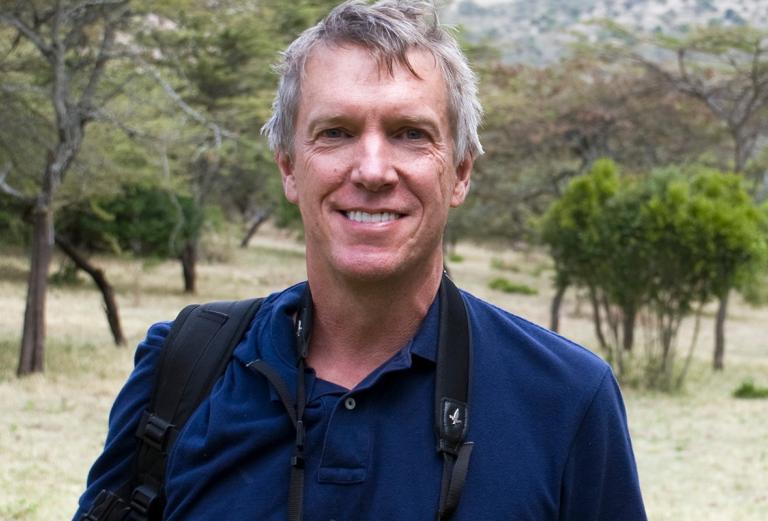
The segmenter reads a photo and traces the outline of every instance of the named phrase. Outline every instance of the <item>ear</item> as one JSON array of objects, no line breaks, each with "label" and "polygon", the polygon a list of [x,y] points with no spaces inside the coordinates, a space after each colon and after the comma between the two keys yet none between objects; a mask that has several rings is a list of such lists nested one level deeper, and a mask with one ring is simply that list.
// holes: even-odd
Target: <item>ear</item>
[{"label": "ear", "polygon": [[458,207],[463,203],[469,191],[471,174],[474,160],[470,154],[467,154],[462,162],[457,166],[453,189],[451,196],[451,207]]},{"label": "ear", "polygon": [[298,204],[298,194],[292,160],[288,155],[282,152],[277,152],[275,157],[276,162],[281,174],[282,183],[285,197],[290,202],[294,204]]}]

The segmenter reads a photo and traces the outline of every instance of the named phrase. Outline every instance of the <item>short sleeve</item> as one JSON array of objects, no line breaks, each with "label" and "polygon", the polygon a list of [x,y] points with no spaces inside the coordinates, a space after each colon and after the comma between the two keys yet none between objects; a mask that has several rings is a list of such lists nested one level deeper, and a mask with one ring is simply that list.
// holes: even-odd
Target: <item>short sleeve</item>
[{"label": "short sleeve", "polygon": [[560,521],[647,521],[640,490],[639,480],[627,425],[626,413],[618,385],[609,368],[605,374],[585,413],[571,447],[562,482]]},{"label": "short sleeve", "polygon": [[117,490],[130,479],[137,447],[135,435],[142,414],[148,407],[160,350],[170,330],[170,322],[160,322],[149,328],[146,338],[137,346],[134,363],[134,368],[126,383],[118,395],[112,407],[109,417],[108,433],[103,451],[92,466],[88,476],[86,489],[79,501],[79,508],[72,520],[77,521],[82,514],[88,511],[92,502],[102,489]]}]

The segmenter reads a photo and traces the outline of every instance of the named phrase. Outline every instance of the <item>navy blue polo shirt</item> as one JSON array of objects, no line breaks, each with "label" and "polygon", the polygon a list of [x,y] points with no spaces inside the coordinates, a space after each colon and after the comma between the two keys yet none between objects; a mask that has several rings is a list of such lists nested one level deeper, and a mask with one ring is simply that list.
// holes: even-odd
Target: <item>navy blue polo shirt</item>
[{"label": "navy blue polo shirt", "polygon": [[[464,489],[454,521],[528,520],[533,521],[640,521],[646,519],[620,391],[608,366],[594,354],[554,334],[464,292],[473,336],[473,365],[468,440],[475,443]],[[442,467],[433,430],[433,400],[439,310],[436,298],[413,340],[351,391],[316,377],[310,368],[304,375],[307,391],[304,513],[306,521],[434,520],[438,505]],[[241,520],[282,521],[286,518],[291,456],[296,432],[273,386],[263,377],[245,367],[257,358],[269,363],[295,393],[296,363],[293,317],[304,289],[304,282],[266,299],[221,379],[178,436],[167,463],[165,520],[175,521]],[[142,412],[146,409],[159,350],[171,324],[155,324],[137,350],[135,369],[113,405],[105,449],[91,470],[76,518],[87,508],[101,489],[118,489],[129,477],[136,447],[134,435]]]}]

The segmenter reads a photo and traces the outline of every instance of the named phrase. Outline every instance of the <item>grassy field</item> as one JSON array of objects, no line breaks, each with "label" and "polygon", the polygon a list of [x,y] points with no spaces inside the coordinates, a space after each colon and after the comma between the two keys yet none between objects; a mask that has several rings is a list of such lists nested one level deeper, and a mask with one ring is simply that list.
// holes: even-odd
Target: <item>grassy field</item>
[{"label": "grassy field", "polygon": [[[88,282],[51,288],[48,305],[48,337],[45,375],[18,380],[14,377],[24,301],[26,259],[20,254],[0,254],[0,495],[0,520],[50,521],[71,519],[89,466],[102,447],[109,405],[132,367],[132,347],[117,349],[112,345],[98,294]],[[711,310],[706,314],[692,371],[685,390],[673,396],[625,388],[625,397],[650,521],[764,521],[768,519],[768,400],[733,399],[732,391],[749,378],[759,385],[768,386],[768,342],[765,332],[768,310],[754,310],[734,299],[729,318],[726,371],[715,375],[707,368],[712,344]],[[257,238],[251,248],[242,251],[227,243],[216,246],[216,260],[199,266],[200,295],[192,297],[182,294],[180,269],[175,262],[146,265],[129,260],[99,259],[116,287],[124,326],[131,347],[136,344],[153,321],[169,319],[187,302],[264,295],[305,277],[302,247],[289,238],[271,232]],[[461,244],[450,266],[459,286],[535,322],[547,324],[551,273],[540,255],[489,250]],[[586,304],[570,293],[565,302],[560,332],[589,347],[595,344]],[[536,295],[509,294],[489,289],[489,282],[499,276],[538,290]],[[688,323],[682,339],[691,333]]]}]

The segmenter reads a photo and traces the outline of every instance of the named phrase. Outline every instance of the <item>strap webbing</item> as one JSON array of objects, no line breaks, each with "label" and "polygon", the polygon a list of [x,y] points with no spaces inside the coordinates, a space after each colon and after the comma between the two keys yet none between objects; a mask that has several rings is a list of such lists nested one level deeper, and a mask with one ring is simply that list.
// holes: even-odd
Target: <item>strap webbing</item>
[{"label": "strap webbing", "polygon": [[469,395],[471,371],[471,336],[467,311],[460,292],[448,277],[444,276],[439,290],[440,300],[440,318],[435,395],[435,428],[438,440],[437,449],[443,456],[443,472],[437,520],[442,521],[448,519],[457,507],[468,469],[472,447],[472,443],[464,443],[469,424]]},{"label": "strap webbing", "polygon": [[[276,390],[286,411],[290,418],[296,432],[295,446],[293,455],[291,459],[291,469],[288,505],[288,521],[301,521],[303,517],[304,469],[304,440],[305,432],[303,420],[303,411],[305,402],[303,385],[299,384],[297,403],[294,404],[287,386],[281,376],[272,367],[262,360],[258,359],[248,363],[247,368],[265,377]],[[298,371],[299,375],[304,375],[304,359],[300,357]],[[304,379],[300,376],[299,381]]]}]

